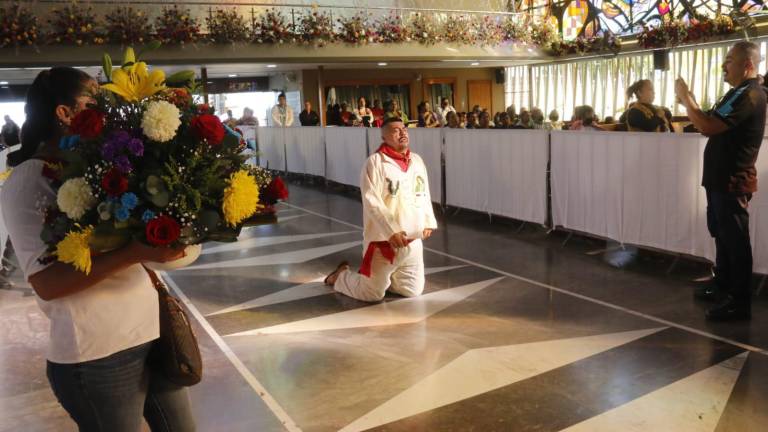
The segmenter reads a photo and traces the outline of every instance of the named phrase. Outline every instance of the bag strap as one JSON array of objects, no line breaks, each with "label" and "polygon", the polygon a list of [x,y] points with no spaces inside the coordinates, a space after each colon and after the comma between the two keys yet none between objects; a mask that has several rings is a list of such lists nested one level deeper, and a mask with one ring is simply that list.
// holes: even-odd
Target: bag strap
[{"label": "bag strap", "polygon": [[142,264],[142,266],[149,276],[155,289],[162,294],[168,294],[168,289],[165,284],[155,271],[152,270]]}]

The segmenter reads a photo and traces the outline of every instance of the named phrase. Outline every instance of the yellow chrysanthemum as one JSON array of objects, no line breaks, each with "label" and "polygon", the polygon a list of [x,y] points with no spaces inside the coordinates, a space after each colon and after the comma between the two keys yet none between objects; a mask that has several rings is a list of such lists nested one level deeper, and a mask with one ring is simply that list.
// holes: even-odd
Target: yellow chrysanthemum
[{"label": "yellow chrysanthemum", "polygon": [[93,231],[93,227],[88,227],[80,231],[71,231],[66,235],[64,239],[57,244],[56,253],[59,261],[71,264],[77,269],[89,275],[91,269],[91,253],[89,245],[90,238]]},{"label": "yellow chrysanthemum", "polygon": [[3,181],[10,177],[11,173],[12,173],[12,169],[9,169],[1,173],[0,174],[0,181]]},{"label": "yellow chrysanthemum", "polygon": [[129,66],[115,69],[112,75],[112,82],[101,86],[105,89],[119,95],[129,102],[138,102],[151,96],[165,89],[165,73],[161,70],[154,70],[150,72],[145,62],[136,62]]},{"label": "yellow chrysanthemum", "polygon": [[255,213],[258,207],[259,199],[259,188],[254,177],[248,171],[242,170],[231,175],[229,186],[225,189],[222,208],[225,220],[230,226],[234,226],[251,216]]}]

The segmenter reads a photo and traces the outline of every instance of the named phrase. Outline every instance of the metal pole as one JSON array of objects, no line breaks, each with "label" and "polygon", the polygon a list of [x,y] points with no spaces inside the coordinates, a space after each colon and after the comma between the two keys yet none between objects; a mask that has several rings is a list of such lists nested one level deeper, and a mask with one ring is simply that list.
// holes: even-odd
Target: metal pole
[{"label": "metal pole", "polygon": [[204,103],[207,104],[209,103],[208,86],[208,81],[207,68],[205,67],[201,67],[201,76],[203,92]]}]

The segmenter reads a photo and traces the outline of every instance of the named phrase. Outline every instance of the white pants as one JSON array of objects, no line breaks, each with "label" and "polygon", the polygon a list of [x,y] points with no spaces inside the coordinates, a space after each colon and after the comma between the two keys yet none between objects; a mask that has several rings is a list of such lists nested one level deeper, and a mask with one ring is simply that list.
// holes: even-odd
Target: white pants
[{"label": "white pants", "polygon": [[376,249],[373,256],[370,278],[348,270],[341,272],[334,286],[335,291],[356,299],[370,302],[379,301],[383,299],[387,290],[391,288],[393,292],[406,297],[418,296],[423,292],[425,281],[422,240],[414,240],[406,248],[396,249],[396,255],[392,264],[383,256],[380,250]]}]

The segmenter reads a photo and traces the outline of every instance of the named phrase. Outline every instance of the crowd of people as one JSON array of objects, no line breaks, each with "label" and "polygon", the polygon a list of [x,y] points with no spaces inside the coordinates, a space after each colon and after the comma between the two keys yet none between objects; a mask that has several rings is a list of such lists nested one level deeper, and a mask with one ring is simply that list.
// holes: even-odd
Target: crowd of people
[{"label": "crowd of people", "polygon": [[[610,115],[600,121],[591,105],[576,106],[570,121],[562,121],[557,110],[550,111],[546,117],[540,108],[534,107],[530,109],[522,108],[518,111],[513,104],[504,111],[493,114],[486,108],[476,105],[469,111],[459,112],[451,104],[448,98],[441,98],[440,106],[434,109],[429,101],[423,101],[417,105],[416,117],[412,119],[401,108],[397,100],[387,100],[383,104],[376,98],[370,107],[364,96],[359,98],[355,106],[351,106],[346,102],[328,105],[325,115],[327,126],[360,127],[380,127],[386,119],[393,117],[401,118],[408,127],[470,129],[523,129],[558,130],[600,130],[623,131],[673,132],[671,112],[668,108],[652,105],[656,94],[651,80],[643,79],[632,84],[626,91],[627,100],[631,101],[617,121]],[[321,122],[317,112],[312,110],[311,104],[308,100],[300,116],[301,126],[319,126]]]}]

